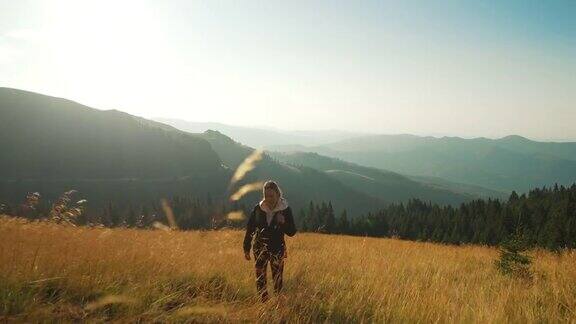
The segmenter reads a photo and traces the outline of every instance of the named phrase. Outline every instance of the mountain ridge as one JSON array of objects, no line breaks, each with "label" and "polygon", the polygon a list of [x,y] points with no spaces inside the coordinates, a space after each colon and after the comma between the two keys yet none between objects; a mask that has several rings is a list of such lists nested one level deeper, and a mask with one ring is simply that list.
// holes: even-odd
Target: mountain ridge
[{"label": "mountain ridge", "polygon": [[576,142],[538,142],[516,135],[511,135],[495,140],[484,138],[465,139],[458,137],[421,137],[413,135],[377,135],[365,137],[360,137],[318,146],[303,146],[299,145],[266,147],[267,149],[283,152],[292,152],[296,151],[313,152],[375,168],[386,169],[411,176],[436,177],[463,184],[479,186],[492,190],[509,192],[513,190],[525,192],[534,187],[549,186],[555,183],[568,185],[576,179]]}]

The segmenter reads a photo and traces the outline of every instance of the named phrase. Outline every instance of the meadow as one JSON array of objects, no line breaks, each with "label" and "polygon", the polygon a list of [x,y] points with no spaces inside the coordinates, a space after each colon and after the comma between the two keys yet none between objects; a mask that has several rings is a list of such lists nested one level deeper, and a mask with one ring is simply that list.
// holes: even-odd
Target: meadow
[{"label": "meadow", "polygon": [[[390,239],[302,233],[287,239],[288,253],[284,275],[284,292],[263,304],[256,296],[253,261],[244,260],[242,249],[243,232],[237,230],[191,231],[118,229],[78,227],[0,216],[0,320],[12,322],[64,321],[171,322],[372,322],[497,323],[576,322],[576,252],[551,253],[541,250],[531,250],[533,276],[531,280],[501,275],[493,265],[498,256],[498,249],[482,246],[455,246]],[[268,289],[272,293],[270,276]]]}]

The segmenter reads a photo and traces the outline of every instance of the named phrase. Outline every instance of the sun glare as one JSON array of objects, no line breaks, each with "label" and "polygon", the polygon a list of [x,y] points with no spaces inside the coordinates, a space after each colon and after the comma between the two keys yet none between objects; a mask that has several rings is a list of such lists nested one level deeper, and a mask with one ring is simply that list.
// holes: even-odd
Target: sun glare
[{"label": "sun glare", "polygon": [[61,0],[46,6],[47,25],[42,29],[42,40],[48,43],[49,57],[54,67],[59,69],[61,86],[83,95],[79,97],[89,98],[103,91],[112,96],[122,93],[141,93],[147,91],[152,77],[162,73],[161,63],[167,60],[167,47],[162,42],[162,34],[153,10],[141,2],[133,1],[69,1]]}]

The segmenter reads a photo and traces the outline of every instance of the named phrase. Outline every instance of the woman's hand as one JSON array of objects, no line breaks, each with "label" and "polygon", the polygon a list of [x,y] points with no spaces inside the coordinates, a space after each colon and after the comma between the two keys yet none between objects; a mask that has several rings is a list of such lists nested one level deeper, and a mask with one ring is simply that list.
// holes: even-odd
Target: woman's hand
[{"label": "woman's hand", "polygon": [[244,255],[244,256],[246,260],[250,260],[251,259],[249,251],[248,253],[247,251]]}]

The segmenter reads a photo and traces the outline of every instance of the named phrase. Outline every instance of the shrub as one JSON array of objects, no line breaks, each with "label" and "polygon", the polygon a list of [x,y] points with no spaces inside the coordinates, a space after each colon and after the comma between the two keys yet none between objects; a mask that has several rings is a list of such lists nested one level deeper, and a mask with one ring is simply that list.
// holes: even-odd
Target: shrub
[{"label": "shrub", "polygon": [[500,255],[499,259],[495,261],[495,266],[502,274],[527,279],[532,279],[532,272],[530,268],[532,261],[531,257],[525,254],[529,247],[528,243],[523,234],[517,232],[508,239],[503,242],[500,247]]}]

